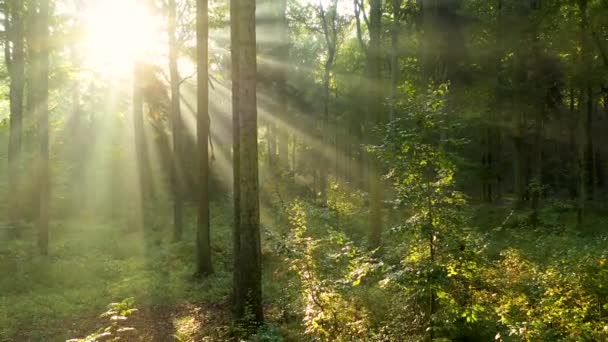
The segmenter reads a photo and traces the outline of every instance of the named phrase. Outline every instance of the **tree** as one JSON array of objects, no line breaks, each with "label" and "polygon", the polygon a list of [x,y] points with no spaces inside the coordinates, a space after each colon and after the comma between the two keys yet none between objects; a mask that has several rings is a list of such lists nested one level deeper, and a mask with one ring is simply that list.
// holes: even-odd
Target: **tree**
[{"label": "tree", "polygon": [[8,153],[9,173],[9,194],[10,203],[8,206],[8,217],[16,236],[20,236],[21,205],[20,186],[20,172],[23,118],[25,71],[24,25],[22,17],[24,10],[23,1],[17,0],[5,1],[5,29],[6,33],[5,50],[5,62],[8,70],[10,81],[10,132]]},{"label": "tree", "polygon": [[390,99],[391,99],[389,120],[394,120],[396,115],[395,111],[397,94],[398,90],[397,89],[399,81],[400,66],[399,61],[399,44],[400,24],[401,8],[402,0],[392,0],[392,8],[393,24],[391,28],[391,76]]},{"label": "tree", "polygon": [[[368,125],[374,126],[382,124],[383,120],[382,95],[380,91],[381,77],[381,38],[382,0],[370,0],[370,7],[369,16],[366,16],[363,2],[359,0],[355,0],[354,3],[358,38],[363,49],[366,53],[367,61],[367,116],[366,120]],[[383,192],[381,178],[381,173],[379,160],[374,156],[368,153],[367,157],[368,179],[370,198],[370,203],[369,224],[370,228],[369,243],[370,248],[376,248],[380,245],[381,235],[383,227],[382,210]],[[367,47],[363,41],[360,15],[362,14],[368,26],[369,36],[369,42]],[[375,142],[374,134],[370,129],[364,132],[367,145],[371,145]]]},{"label": "tree", "polygon": [[289,53],[289,30],[286,16],[287,6],[287,0],[278,0],[278,17],[277,24],[278,38],[279,42],[277,48],[277,60],[281,63],[277,75],[277,83],[276,85],[278,97],[277,116],[281,119],[282,125],[278,130],[278,163],[281,168],[288,168],[289,152],[289,134],[286,123],[288,106],[287,105],[287,69],[285,66],[289,63],[288,59]]},{"label": "tree", "polygon": [[198,218],[197,241],[197,271],[199,275],[207,275],[213,273],[211,258],[210,239],[209,187],[209,136],[210,120],[209,116],[208,61],[208,0],[198,0],[196,12],[197,50],[197,97],[198,101],[197,112],[197,148],[199,155],[199,187]]},{"label": "tree", "polygon": [[581,90],[580,113],[578,114],[577,127],[578,186],[577,217],[577,222],[579,226],[583,224],[585,208],[588,194],[587,187],[588,174],[586,162],[589,157],[588,144],[589,140],[588,131],[588,126],[593,110],[593,89],[591,81],[591,74],[592,58],[590,42],[591,37],[589,32],[588,4],[588,0],[579,0],[578,5],[580,13],[581,61],[583,68],[582,74],[583,84],[581,84]]},{"label": "tree", "polygon": [[142,229],[144,226],[144,205],[143,201],[147,198],[147,192],[146,159],[146,153],[144,127],[143,106],[144,99],[143,92],[143,66],[139,63],[134,64],[132,103],[133,135],[134,140],[135,164],[136,171],[135,174],[136,182],[135,180],[136,191],[134,191],[135,199],[133,203],[135,207],[132,213],[134,215],[133,222],[137,229]]},{"label": "tree", "polygon": [[180,98],[180,94],[179,87],[181,82],[178,67],[178,54],[179,48],[176,35],[177,25],[177,9],[176,0],[168,0],[168,24],[169,58],[170,81],[171,93],[171,111],[173,142],[173,167],[172,174],[173,200],[174,238],[176,241],[181,240],[183,228],[183,217],[182,170],[181,158],[182,146],[181,142],[182,138]]},{"label": "tree", "polygon": [[[324,63],[323,82],[323,113],[320,119],[321,127],[322,149],[329,149],[329,113],[330,91],[330,84],[332,68],[335,61],[338,35],[336,26],[337,16],[337,0],[332,0],[326,10],[321,0],[319,3],[318,14],[321,25],[322,32],[324,37],[327,51],[327,55]],[[320,200],[323,206],[327,204],[327,191],[329,160],[325,162],[319,163],[320,192],[321,196]],[[323,150],[320,157],[323,159]]]},{"label": "tree", "polygon": [[39,146],[38,159],[38,220],[37,224],[38,228],[38,247],[42,255],[48,255],[50,203],[50,181],[49,158],[49,110],[48,106],[49,84],[49,0],[38,0],[33,8],[36,12],[36,42],[33,44],[36,50],[36,73],[34,82],[37,83],[34,93],[33,103],[37,113]]},{"label": "tree", "polygon": [[257,136],[256,62],[255,1],[245,1],[231,0],[231,18],[233,66],[233,105],[233,115],[238,118],[238,132],[234,132],[239,144],[233,147],[238,159],[234,166],[238,177],[235,187],[235,241],[235,315],[237,320],[251,326],[257,326],[263,322],[261,278],[261,248],[260,233]]}]

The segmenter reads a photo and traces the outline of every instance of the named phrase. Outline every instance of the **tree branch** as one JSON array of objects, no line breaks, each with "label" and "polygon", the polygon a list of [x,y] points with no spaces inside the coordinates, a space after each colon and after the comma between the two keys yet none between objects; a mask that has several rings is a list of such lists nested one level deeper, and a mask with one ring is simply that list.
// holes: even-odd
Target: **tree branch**
[{"label": "tree branch", "polygon": [[355,17],[356,21],[356,31],[357,37],[361,47],[364,52],[365,55],[368,55],[368,50],[366,45],[364,41],[363,40],[361,26],[360,14],[362,7],[360,3],[360,0],[353,0],[354,4]]}]

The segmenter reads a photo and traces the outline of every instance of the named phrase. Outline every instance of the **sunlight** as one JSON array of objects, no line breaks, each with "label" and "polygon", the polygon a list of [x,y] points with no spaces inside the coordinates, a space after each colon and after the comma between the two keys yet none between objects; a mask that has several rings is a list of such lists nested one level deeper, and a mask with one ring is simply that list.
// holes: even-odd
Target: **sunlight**
[{"label": "sunlight", "polygon": [[[337,5],[337,10],[340,15],[344,15],[351,14],[354,12],[352,0],[338,0]],[[331,0],[299,0],[297,1],[304,5],[308,5],[319,6],[320,3],[325,9],[329,8],[332,2]]]},{"label": "sunlight", "polygon": [[165,35],[162,34],[163,24],[162,18],[153,14],[148,8],[135,0],[103,0],[105,1],[92,2],[84,11],[81,18],[85,24],[86,35],[85,46],[86,61],[89,67],[113,77],[128,77],[132,71],[133,65],[136,60],[148,60],[158,58],[162,53],[166,44]]}]

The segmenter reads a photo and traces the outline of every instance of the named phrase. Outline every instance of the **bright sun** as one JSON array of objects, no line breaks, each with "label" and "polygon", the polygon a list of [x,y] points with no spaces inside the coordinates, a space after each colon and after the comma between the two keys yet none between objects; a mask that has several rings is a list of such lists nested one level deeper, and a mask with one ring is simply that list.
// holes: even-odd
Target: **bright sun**
[{"label": "bright sun", "polygon": [[90,67],[109,76],[126,76],[132,73],[134,61],[156,59],[163,53],[162,48],[166,42],[165,37],[162,33],[163,19],[152,14],[148,8],[134,0],[104,0],[102,1],[91,1],[83,13],[81,18],[85,24],[86,36],[85,42],[86,60]]}]

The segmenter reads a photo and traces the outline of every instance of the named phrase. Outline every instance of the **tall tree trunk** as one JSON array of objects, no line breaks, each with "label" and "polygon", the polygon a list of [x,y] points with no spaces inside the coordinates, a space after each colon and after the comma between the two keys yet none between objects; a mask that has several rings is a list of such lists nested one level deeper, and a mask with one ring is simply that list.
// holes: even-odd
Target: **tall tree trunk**
[{"label": "tall tree trunk", "polygon": [[[382,0],[370,0],[369,30],[370,34],[368,57],[368,74],[370,87],[368,108],[369,122],[373,125],[378,125],[383,122],[382,107],[382,95],[379,91],[379,85],[381,81],[381,34]],[[370,209],[369,219],[370,229],[369,244],[371,248],[377,248],[380,244],[382,229],[383,225],[382,218],[382,207],[383,195],[381,179],[381,171],[380,162],[374,155],[368,155],[369,163]],[[368,141],[371,145],[374,141],[372,132],[368,132]]]},{"label": "tall tree trunk", "polygon": [[574,174],[568,173],[568,188],[571,201],[577,199],[577,187],[578,183],[577,179],[578,173],[578,153],[577,134],[578,116],[576,112],[576,107],[577,103],[576,99],[574,86],[571,79],[569,89],[569,111],[570,119],[567,123],[568,127],[569,159],[569,166],[572,173]]},{"label": "tall tree trunk", "polygon": [[182,151],[181,145],[182,135],[182,130],[179,83],[181,82],[178,67],[178,59],[179,49],[176,35],[177,25],[177,6],[175,0],[168,0],[168,23],[169,57],[170,82],[171,92],[171,111],[173,143],[172,173],[173,207],[174,231],[174,239],[177,241],[181,240],[183,229],[183,201],[182,186],[183,182],[182,173],[181,155]]},{"label": "tall tree trunk", "polygon": [[5,29],[6,33],[5,50],[6,65],[8,69],[10,80],[10,132],[8,152],[9,176],[9,193],[8,216],[11,227],[14,231],[16,237],[20,237],[21,233],[20,222],[22,218],[20,186],[20,174],[24,97],[25,69],[24,25],[22,18],[24,8],[22,0],[7,0],[5,3],[6,8],[5,15]]},{"label": "tall tree trunk", "polygon": [[[594,97],[593,90],[590,79],[586,78],[586,84],[588,97],[586,101],[587,110],[586,115],[585,135],[587,140],[587,153],[586,164],[588,179],[589,199],[594,200],[597,198],[597,183],[598,185],[596,162],[597,162],[596,149],[594,142],[593,132],[595,108],[596,101]],[[588,59],[587,63],[592,63],[592,61]]]},{"label": "tall tree trunk", "polygon": [[[526,191],[528,182],[527,177],[527,162],[525,145],[526,127],[526,115],[520,110],[515,114],[513,140],[514,148],[514,161],[513,165],[514,179],[515,205],[517,207],[522,207],[527,199]],[[513,104],[513,108],[517,108],[514,102]]]},{"label": "tall tree trunk", "polygon": [[208,62],[208,0],[197,0],[197,77],[197,97],[198,101],[197,112],[197,141],[199,157],[199,192],[198,215],[197,244],[197,272],[201,275],[207,275],[213,272],[211,257],[210,234],[209,189],[209,141],[210,119],[209,115]]},{"label": "tall tree trunk", "polygon": [[389,120],[394,120],[396,115],[396,111],[397,91],[400,71],[399,58],[399,44],[400,24],[401,6],[402,0],[392,0],[393,16],[393,23],[391,35],[391,41],[392,45],[391,54],[391,79],[390,98],[391,100],[389,116]]},{"label": "tall tree trunk", "polygon": [[[537,84],[536,94],[532,108],[534,109],[534,138],[532,171],[531,205],[532,213],[531,220],[534,226],[538,225],[540,221],[540,213],[539,215],[541,197],[543,189],[542,170],[543,133],[544,129],[544,112],[547,95],[546,85],[534,80],[532,80],[532,84]],[[532,56],[535,68],[540,70],[542,61],[541,56],[542,52],[540,44],[541,44],[538,29],[539,24],[535,18],[532,22]],[[535,10],[540,11],[540,4],[536,4]]]},{"label": "tall tree trunk", "polygon": [[266,121],[267,122],[266,126],[267,128],[266,133],[268,161],[270,167],[274,171],[275,162],[277,153],[276,143],[277,139],[277,126],[275,122],[271,118]]},{"label": "tall tree trunk", "polygon": [[319,195],[320,193],[319,201],[322,206],[327,206],[328,173],[328,169],[329,167],[327,158],[325,156],[325,151],[329,148],[328,143],[329,99],[330,94],[329,87],[331,67],[332,62],[330,62],[329,57],[325,64],[323,80],[323,108],[322,117],[320,118],[321,128],[321,141],[319,155],[319,161],[317,165],[319,172]]},{"label": "tall tree trunk", "polygon": [[287,86],[287,70],[284,66],[288,64],[289,50],[289,31],[286,14],[287,10],[287,0],[278,0],[278,22],[277,20],[279,42],[278,61],[282,63],[278,70],[277,82],[278,106],[278,111],[277,115],[281,120],[282,124],[278,128],[278,160],[280,168],[288,169],[289,165],[289,140],[287,120],[288,113],[287,94],[286,90]]},{"label": "tall tree trunk", "polygon": [[261,245],[259,215],[258,154],[257,136],[256,61],[256,38],[255,1],[243,1],[231,0],[231,14],[237,14],[231,18],[233,45],[233,53],[237,51],[235,60],[237,69],[233,76],[235,86],[233,95],[237,107],[232,109],[238,111],[238,136],[239,141],[238,162],[235,166],[238,170],[238,188],[239,194],[237,211],[238,221],[234,237],[238,247],[235,256],[236,267],[235,272],[235,315],[237,320],[251,327],[260,325],[263,321],[261,277]]},{"label": "tall tree trunk", "polygon": [[337,0],[333,0],[326,9],[321,1],[319,4],[319,17],[326,44],[327,54],[327,58],[324,64],[323,87],[323,111],[320,119],[321,127],[321,149],[319,158],[322,162],[318,162],[319,170],[319,179],[320,201],[323,206],[327,205],[328,171],[329,167],[329,160],[325,156],[325,151],[329,149],[330,142],[329,141],[329,111],[331,71],[334,63],[337,45],[336,19],[337,13]]},{"label": "tall tree trunk", "polygon": [[505,53],[504,41],[503,0],[497,0],[496,13],[496,34],[494,59],[496,74],[496,85],[494,91],[494,100],[492,106],[488,110],[488,119],[484,126],[485,149],[483,152],[482,161],[485,173],[483,181],[484,188],[482,198],[486,201],[491,203],[495,199],[500,200],[501,194],[501,171],[499,165],[501,145],[501,122],[504,120],[503,113],[505,101],[504,96],[504,91],[505,83],[502,76],[502,60]]},{"label": "tall tree trunk", "polygon": [[37,91],[35,105],[37,107],[38,119],[39,157],[38,166],[39,203],[38,226],[38,247],[42,255],[48,255],[49,234],[50,198],[50,181],[49,158],[49,115],[48,104],[49,84],[48,80],[49,72],[49,0],[38,0],[38,9],[37,23],[39,39],[39,54],[37,80]]},{"label": "tall tree trunk", "polygon": [[531,201],[531,205],[532,213],[531,220],[534,226],[538,226],[540,219],[539,214],[543,183],[542,180],[542,161],[543,139],[543,128],[544,124],[543,120],[544,112],[544,95],[540,99],[541,102],[537,108],[535,108],[536,112],[535,115],[534,142],[533,183]]},{"label": "tall tree trunk", "polygon": [[238,315],[237,305],[244,301],[240,288],[240,267],[239,263],[240,249],[240,238],[239,234],[240,228],[240,202],[241,198],[240,193],[240,125],[239,102],[239,60],[240,46],[237,38],[239,22],[238,19],[238,0],[230,0],[230,19],[231,41],[231,69],[232,91],[232,124],[233,146],[233,209],[234,211],[233,220],[233,300],[235,317]]},{"label": "tall tree trunk", "polygon": [[578,149],[578,182],[577,223],[582,226],[584,219],[584,214],[587,197],[587,145],[588,140],[587,135],[587,121],[593,109],[593,98],[591,80],[591,63],[589,26],[587,8],[587,0],[579,0],[578,4],[581,17],[580,22],[581,46],[581,61],[584,68],[583,75],[583,82],[581,94],[582,99],[580,107],[579,119],[577,127],[578,137],[577,135]]},{"label": "tall tree trunk", "polygon": [[135,192],[134,209],[132,214],[134,215],[133,223],[138,230],[144,229],[145,206],[144,202],[147,198],[147,189],[146,160],[146,153],[144,129],[143,104],[143,84],[142,76],[143,73],[141,64],[134,65],[132,104],[134,148],[135,156],[135,166],[136,170],[135,174],[137,191]]}]

